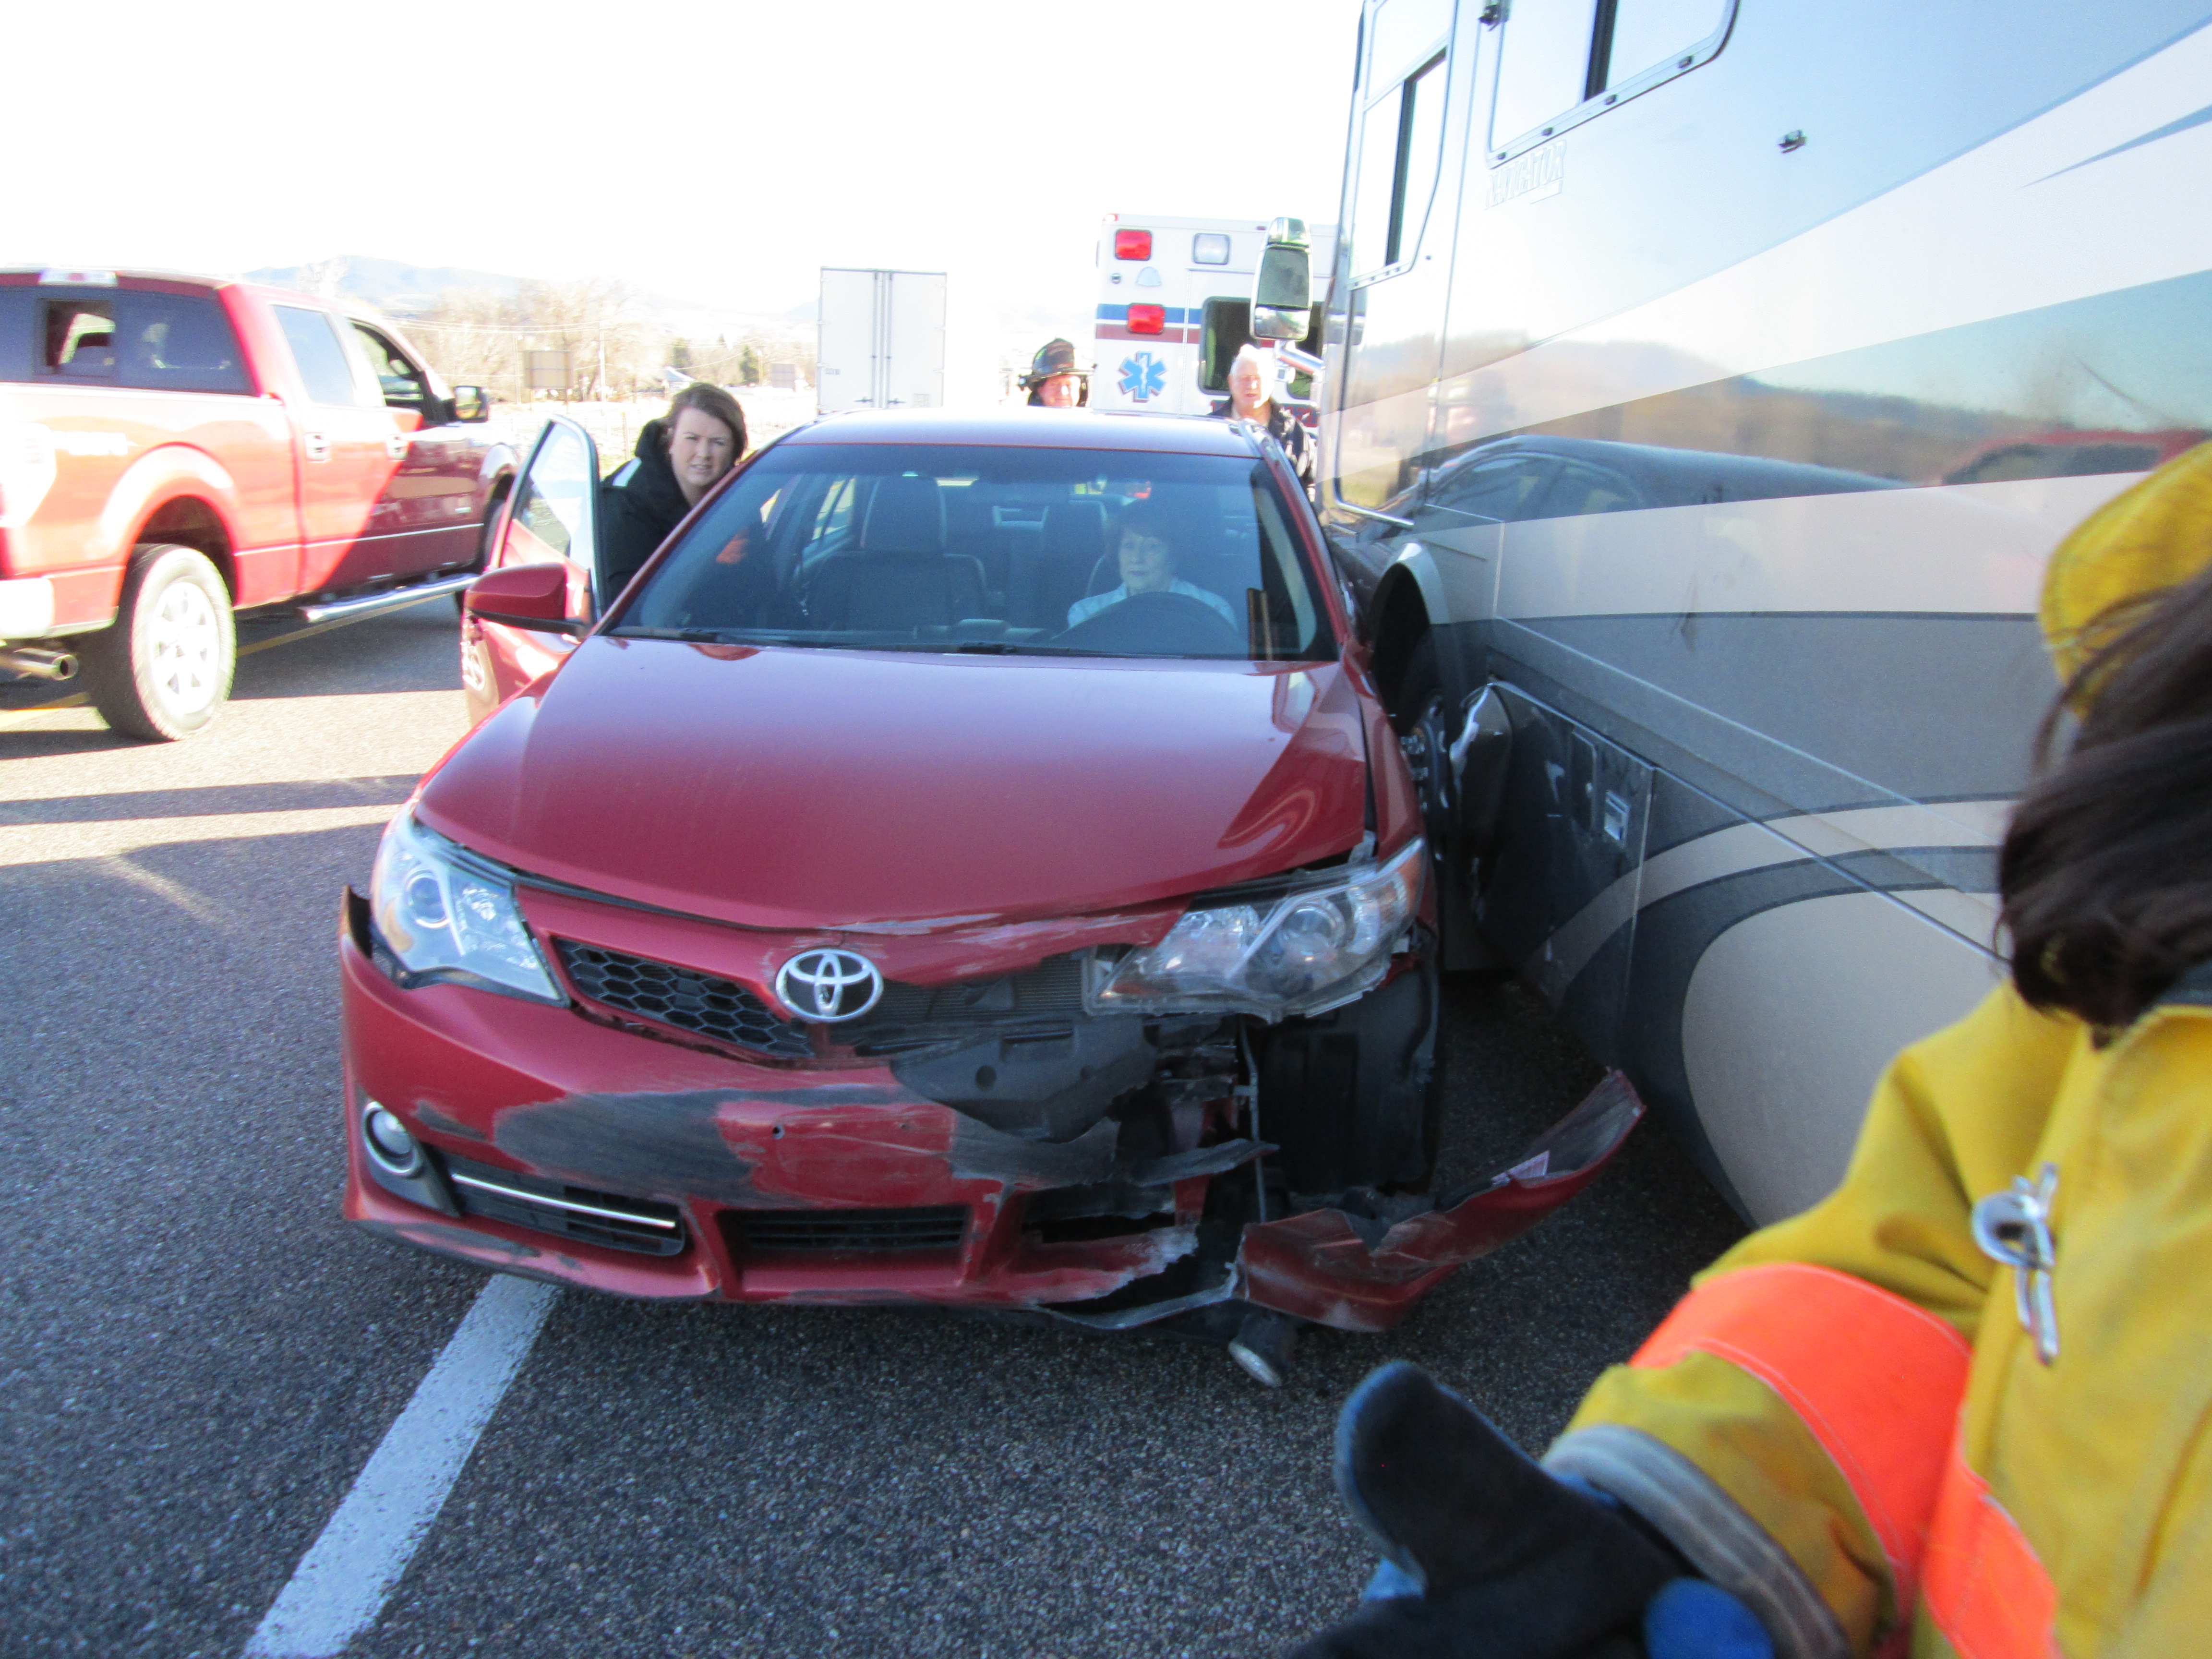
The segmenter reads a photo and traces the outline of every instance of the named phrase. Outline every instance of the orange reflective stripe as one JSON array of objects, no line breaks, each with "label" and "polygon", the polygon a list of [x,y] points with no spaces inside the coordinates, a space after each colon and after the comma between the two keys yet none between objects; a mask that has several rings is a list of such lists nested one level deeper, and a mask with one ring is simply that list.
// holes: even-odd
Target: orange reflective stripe
[{"label": "orange reflective stripe", "polygon": [[2048,1574],[2014,1519],[1992,1498],[1986,1482],[1969,1467],[1955,1444],[1948,1461],[1928,1543],[1923,1606],[1962,1659],[2046,1659],[2057,1652],[2053,1630],[2057,1596]]},{"label": "orange reflective stripe", "polygon": [[1695,1349],[1722,1358],[1760,1379],[1791,1407],[1832,1460],[1856,1495],[1888,1559],[1899,1607],[1910,1608],[1967,1374],[1971,1347],[1952,1326],[1917,1305],[1849,1274],[1808,1264],[1777,1263],[1734,1269],[1694,1287],[1630,1362],[1638,1367],[1664,1367]]}]

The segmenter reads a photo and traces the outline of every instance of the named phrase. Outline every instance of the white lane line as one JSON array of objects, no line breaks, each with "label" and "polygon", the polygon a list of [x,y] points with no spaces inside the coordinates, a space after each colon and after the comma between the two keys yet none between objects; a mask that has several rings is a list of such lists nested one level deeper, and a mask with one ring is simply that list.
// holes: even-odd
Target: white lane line
[{"label": "white lane line", "polygon": [[246,1645],[243,1659],[331,1659],[376,1618],[452,1490],[484,1427],[520,1368],[559,1290],[550,1285],[502,1274],[491,1278]]}]

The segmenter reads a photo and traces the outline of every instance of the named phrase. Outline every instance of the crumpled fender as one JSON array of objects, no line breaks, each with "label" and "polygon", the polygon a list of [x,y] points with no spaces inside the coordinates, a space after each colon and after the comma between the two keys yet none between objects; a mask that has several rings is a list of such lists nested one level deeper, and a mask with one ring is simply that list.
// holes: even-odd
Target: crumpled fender
[{"label": "crumpled fender", "polygon": [[1570,1114],[1539,1137],[1514,1165],[1436,1200],[1378,1200],[1376,1215],[1358,1216],[1341,1208],[1316,1210],[1245,1228],[1237,1261],[1241,1295],[1247,1302],[1340,1329],[1378,1332],[1393,1328],[1417,1299],[1452,1271],[1514,1240],[1590,1183],[1644,1114],[1645,1108],[1625,1075],[1613,1071]]}]

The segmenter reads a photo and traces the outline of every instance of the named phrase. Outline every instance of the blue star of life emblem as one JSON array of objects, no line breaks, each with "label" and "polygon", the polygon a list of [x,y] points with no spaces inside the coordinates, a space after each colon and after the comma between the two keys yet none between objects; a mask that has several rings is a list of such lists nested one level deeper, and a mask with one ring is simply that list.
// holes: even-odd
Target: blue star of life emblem
[{"label": "blue star of life emblem", "polygon": [[1137,401],[1146,401],[1163,394],[1167,367],[1149,352],[1139,352],[1123,362],[1121,367],[1120,390]]}]

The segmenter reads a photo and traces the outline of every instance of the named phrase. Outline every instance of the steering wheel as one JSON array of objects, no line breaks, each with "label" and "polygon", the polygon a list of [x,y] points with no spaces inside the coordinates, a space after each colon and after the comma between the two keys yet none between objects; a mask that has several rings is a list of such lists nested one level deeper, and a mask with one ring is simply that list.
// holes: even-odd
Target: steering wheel
[{"label": "steering wheel", "polygon": [[1188,595],[1165,591],[1132,594],[1061,633],[1053,643],[1098,651],[1200,656],[1230,656],[1247,654],[1247,644],[1241,632],[1210,605]]}]

